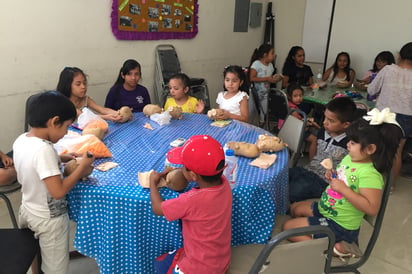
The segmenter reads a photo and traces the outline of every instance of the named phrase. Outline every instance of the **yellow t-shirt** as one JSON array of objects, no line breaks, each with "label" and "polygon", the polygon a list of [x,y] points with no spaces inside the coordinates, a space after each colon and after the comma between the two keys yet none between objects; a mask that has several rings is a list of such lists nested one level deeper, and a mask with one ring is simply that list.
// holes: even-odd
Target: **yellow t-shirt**
[{"label": "yellow t-shirt", "polygon": [[188,113],[196,113],[196,106],[198,102],[198,101],[195,97],[189,96],[188,95],[188,100],[182,105],[177,105],[177,104],[174,98],[172,97],[167,98],[167,100],[164,106],[164,110],[166,110],[170,107],[174,106],[178,106],[181,107],[183,112]]}]

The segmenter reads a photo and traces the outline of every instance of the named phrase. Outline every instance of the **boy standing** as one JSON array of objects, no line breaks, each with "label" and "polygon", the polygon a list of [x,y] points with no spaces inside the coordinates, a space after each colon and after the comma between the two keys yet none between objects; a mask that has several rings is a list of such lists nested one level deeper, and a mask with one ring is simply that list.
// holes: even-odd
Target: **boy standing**
[{"label": "boy standing", "polygon": [[33,99],[28,108],[28,122],[31,128],[28,132],[21,135],[13,143],[14,159],[18,180],[22,186],[22,202],[19,215],[19,224],[21,228],[29,227],[39,239],[42,261],[42,272],[47,273],[67,273],[69,260],[69,221],[67,211],[67,204],[65,196],[81,177],[85,177],[88,167],[92,164],[94,157],[85,153],[83,158],[78,161],[79,165],[72,174],[63,179],[59,163],[73,159],[74,155],[65,155],[60,157],[52,146],[67,133],[68,128],[77,116],[76,109],[70,100],[57,92],[52,91],[43,93]]},{"label": "boy standing", "polygon": [[[199,186],[173,199],[163,201],[157,188],[160,178],[165,175],[167,171],[162,173],[152,172],[150,179],[150,192],[153,212],[157,215],[164,215],[168,221],[182,219],[182,230],[184,246],[175,253],[163,255],[155,260],[155,267],[158,273],[183,273],[187,274],[194,273],[225,273],[229,267],[231,254],[231,223],[232,195],[230,187],[226,179],[222,174],[225,167],[225,158],[222,146],[209,135],[197,135],[190,137],[183,146],[170,150],[167,157],[170,162],[183,165],[183,174],[188,181],[196,181]],[[171,272],[167,272],[170,268]]]},{"label": "boy standing", "polygon": [[325,179],[325,168],[321,166],[320,162],[327,158],[332,158],[334,168],[339,163],[348,152],[346,148],[348,140],[345,133],[346,129],[357,116],[357,111],[355,103],[348,97],[339,97],[330,101],[325,107],[325,116],[322,128],[318,131],[317,138],[317,143],[316,154],[306,166],[302,167],[296,167],[289,169],[289,199],[291,203],[313,198],[319,198],[329,183]]}]

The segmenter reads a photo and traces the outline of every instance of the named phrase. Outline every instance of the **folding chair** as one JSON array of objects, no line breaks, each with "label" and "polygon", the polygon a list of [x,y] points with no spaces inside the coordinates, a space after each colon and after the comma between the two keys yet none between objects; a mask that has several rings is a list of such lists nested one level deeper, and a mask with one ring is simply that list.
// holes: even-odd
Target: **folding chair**
[{"label": "folding chair", "polygon": [[[306,115],[303,111],[296,109],[291,109],[282,126],[278,134],[278,135],[288,146],[290,154],[289,163],[289,167],[294,167],[297,163],[300,156],[301,151],[304,138],[304,134],[307,121]],[[292,115],[293,112],[297,112],[303,119],[298,119]]]},{"label": "folding chair", "polygon": [[8,210],[10,218],[14,228],[17,228],[18,226],[12,205],[7,195],[8,194],[18,191],[21,189],[21,184],[16,181],[10,185],[0,186],[0,198],[4,200]]},{"label": "folding chair", "polygon": [[[243,273],[247,273],[246,269],[250,269],[248,274],[263,273],[286,273],[290,274],[297,273],[329,273],[335,237],[331,230],[327,227],[318,225],[287,230],[276,235],[265,245],[245,245],[232,248],[232,258],[230,268],[228,274]],[[308,241],[291,243],[287,241],[288,238],[303,235],[311,235],[314,234],[324,234],[328,237]]]},{"label": "folding chair", "polygon": [[268,102],[268,109],[267,120],[269,130],[270,128],[270,122],[272,122],[274,126],[273,128],[273,132],[277,133],[278,131],[278,123],[279,119],[281,119],[285,120],[288,114],[289,114],[289,110],[287,96],[282,90],[274,88],[269,89]]},{"label": "folding chair", "polygon": [[[346,272],[359,273],[358,268],[365,264],[370,256],[378,238],[382,224],[384,216],[390,193],[392,182],[392,177],[390,171],[386,178],[385,183],[381,200],[381,204],[378,212],[376,216],[365,215],[360,231],[360,234],[366,233],[366,230],[372,230],[368,241],[365,248],[362,251],[360,248],[359,252],[363,253],[362,257],[349,259],[349,260],[344,262],[335,258],[332,262],[331,273],[337,273]],[[355,245],[354,248],[358,248]]]}]

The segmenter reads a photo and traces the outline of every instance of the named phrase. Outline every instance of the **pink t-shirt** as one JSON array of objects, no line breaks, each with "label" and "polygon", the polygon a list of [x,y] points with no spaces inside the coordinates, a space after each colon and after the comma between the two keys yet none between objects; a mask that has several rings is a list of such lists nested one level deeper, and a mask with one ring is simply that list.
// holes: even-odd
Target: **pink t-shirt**
[{"label": "pink t-shirt", "polygon": [[232,195],[230,187],[226,179],[222,176],[223,183],[221,185],[201,189],[195,188],[185,193],[174,199],[167,200],[162,203],[162,208],[164,215],[168,221],[182,219],[182,230],[184,245],[184,252],[177,263],[180,268],[185,274],[198,273],[224,273],[229,267],[231,255],[231,223],[232,201]]}]

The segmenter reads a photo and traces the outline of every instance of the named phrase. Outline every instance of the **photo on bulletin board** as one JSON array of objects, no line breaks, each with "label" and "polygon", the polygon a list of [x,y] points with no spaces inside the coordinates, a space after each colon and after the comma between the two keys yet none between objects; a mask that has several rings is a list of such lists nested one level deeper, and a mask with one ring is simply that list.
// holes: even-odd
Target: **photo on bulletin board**
[{"label": "photo on bulletin board", "polygon": [[120,40],[150,40],[173,39],[189,39],[195,37],[198,31],[197,25],[198,23],[198,5],[197,0],[113,0],[111,20],[112,31],[116,38]]}]

